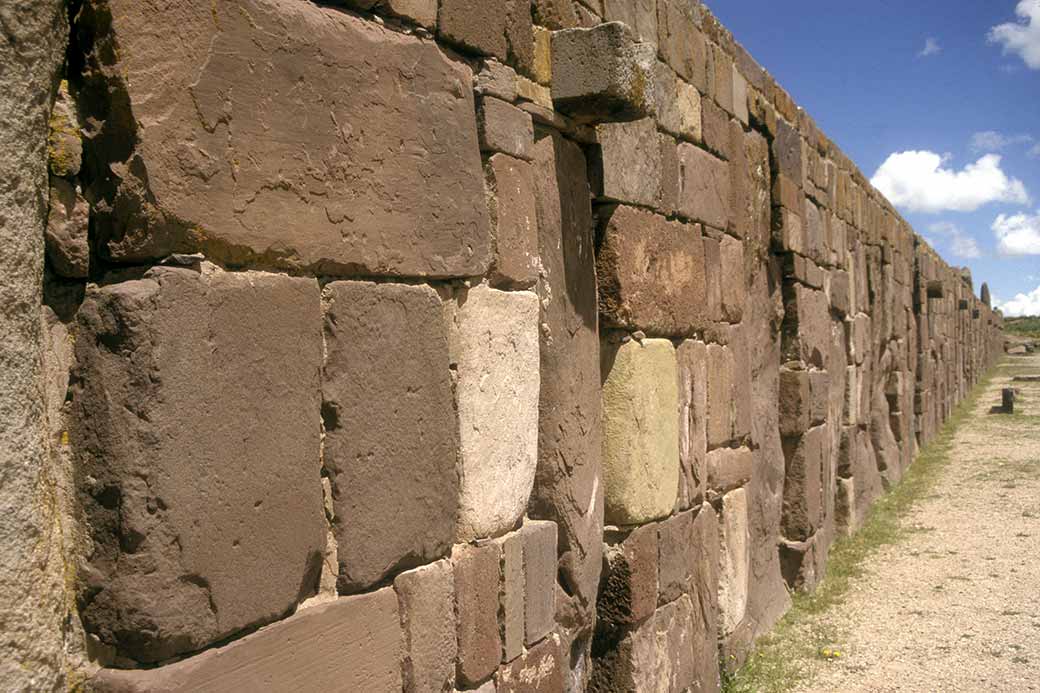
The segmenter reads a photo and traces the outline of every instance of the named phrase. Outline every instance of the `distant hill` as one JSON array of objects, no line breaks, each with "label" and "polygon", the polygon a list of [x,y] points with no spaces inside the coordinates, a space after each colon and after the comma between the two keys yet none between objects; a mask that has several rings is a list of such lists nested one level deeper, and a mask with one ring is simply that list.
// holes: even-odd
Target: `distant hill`
[{"label": "distant hill", "polygon": [[1026,316],[1028,317],[1005,318],[1005,332],[1030,338],[1035,338],[1040,339],[1040,316]]}]

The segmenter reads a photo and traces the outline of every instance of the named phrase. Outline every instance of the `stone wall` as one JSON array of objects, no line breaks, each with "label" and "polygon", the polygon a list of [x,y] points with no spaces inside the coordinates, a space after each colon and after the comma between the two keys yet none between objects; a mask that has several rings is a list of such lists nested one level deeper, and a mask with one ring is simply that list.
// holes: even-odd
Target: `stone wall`
[{"label": "stone wall", "polygon": [[856,528],[1002,349],[1000,317],[974,295],[970,276],[946,265],[701,4],[687,0],[356,0],[84,1],[73,3],[65,80],[51,93],[49,218],[31,226],[37,245],[46,237],[46,331],[27,343],[54,355],[33,382],[48,383],[50,465],[71,471],[59,551],[70,596],[58,613],[65,684],[98,691],[186,690],[535,691],[718,690],[721,666],[733,668],[789,607],[791,591],[812,589],[824,576],[831,542]]}]

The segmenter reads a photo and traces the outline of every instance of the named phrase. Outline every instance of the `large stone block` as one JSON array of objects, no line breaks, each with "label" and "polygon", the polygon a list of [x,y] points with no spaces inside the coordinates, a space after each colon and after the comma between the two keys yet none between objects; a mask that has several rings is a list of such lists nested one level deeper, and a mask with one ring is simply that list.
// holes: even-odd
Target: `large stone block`
[{"label": "large stone block", "polygon": [[658,529],[656,524],[649,524],[637,528],[630,533],[619,538],[608,533],[603,539],[608,543],[606,550],[606,572],[598,596],[597,611],[599,627],[609,630],[615,630],[639,623],[652,616],[658,604],[658,562],[659,558]]},{"label": "large stone block", "polygon": [[500,667],[495,676],[496,693],[560,693],[565,690],[565,678],[568,671],[567,661],[560,637],[554,634],[537,645],[526,651],[522,656],[511,663]]},{"label": "large stone block", "polygon": [[201,693],[221,693],[226,691],[295,690],[402,691],[401,660],[405,653],[396,595],[390,587],[369,594],[342,598],[302,610],[295,615],[228,644],[166,666],[149,670],[126,670],[102,669],[86,682],[86,690],[96,693],[172,693],[186,691]]},{"label": "large stone block", "polygon": [[554,32],[552,41],[553,73],[552,98],[557,109],[573,116],[598,120],[616,120],[653,115],[656,111],[654,78],[656,50],[653,44],[637,42],[630,28],[619,22],[611,22],[587,29],[583,28]]},{"label": "large stone block", "polygon": [[693,542],[693,524],[695,511],[684,511],[658,523],[658,602],[659,606],[675,600],[682,596],[690,593],[696,565],[695,554],[698,549]]},{"label": "large stone block", "polygon": [[596,127],[596,134],[600,155],[595,167],[598,178],[595,192],[600,197],[615,201],[631,203],[649,207],[658,207],[661,196],[662,164],[657,130],[654,119],[646,118],[636,121],[602,124]]},{"label": "large stone block", "polygon": [[325,288],[325,361],[322,390],[325,427],[324,463],[331,481],[334,509],[333,527],[338,546],[340,593],[363,591],[395,572],[435,560],[447,554],[453,542],[459,491],[448,337],[440,299],[431,287],[353,282],[332,282]]},{"label": "large stone block", "polygon": [[501,552],[501,575],[499,609],[499,623],[503,646],[503,661],[510,662],[522,653],[524,648],[525,610],[525,582],[523,558],[524,550],[524,536],[518,531],[506,535],[496,540]]},{"label": "large stone block", "polygon": [[694,519],[691,541],[695,548],[696,562],[691,583],[691,595],[694,599],[696,628],[691,636],[691,644],[694,650],[695,676],[701,691],[716,692],[720,689],[719,654],[718,645],[719,625],[720,543],[721,534],[717,515],[710,504],[704,503]]},{"label": "large stone block", "polygon": [[[184,0],[160,8],[133,0],[112,0],[107,13],[88,11],[83,18],[117,59],[115,65],[90,65],[92,82],[123,106],[95,116],[105,122],[94,142],[94,167],[99,171],[93,194],[105,198],[111,211],[97,215],[97,232],[109,256],[121,262],[140,262],[176,252],[198,252],[231,265],[260,264],[331,275],[349,273],[443,277],[482,275],[490,260],[490,240],[475,122],[471,69],[447,57],[435,43],[389,29],[356,16],[306,2],[259,0],[212,5]],[[174,18],[178,31],[155,31],[156,22]]]},{"label": "large stone block", "polygon": [[822,369],[827,367],[825,355],[829,353],[832,335],[829,302],[825,293],[796,283],[785,283],[783,290],[785,313],[782,331],[782,345],[783,355],[786,360],[797,361]]},{"label": "large stone block", "polygon": [[679,144],[680,176],[680,190],[679,209],[681,214],[687,218],[699,221],[718,229],[726,229],[730,219],[730,171],[726,163],[694,145],[685,142]]},{"label": "large stone block", "polygon": [[478,114],[478,128],[481,150],[488,152],[500,152],[525,160],[530,158],[530,151],[533,144],[533,122],[530,114],[502,100],[490,96],[480,99]]},{"label": "large stone block", "polygon": [[706,456],[707,450],[708,386],[708,357],[707,346],[701,341],[685,340],[679,347],[677,352],[680,380],[679,400],[680,404],[679,419],[681,478],[680,507],[687,508],[699,506],[706,492],[705,485],[707,477]]},{"label": "large stone block", "polygon": [[720,633],[723,637],[733,633],[744,619],[748,598],[751,538],[749,533],[747,495],[745,489],[738,489],[723,497],[720,531],[719,603]]},{"label": "large stone block", "polygon": [[658,36],[658,24],[656,4],[656,0],[602,0],[603,8],[603,19],[607,22],[622,22],[632,29],[639,40],[651,43],[656,43]]},{"label": "large stone block", "polygon": [[779,402],[778,406],[780,430],[780,434],[786,437],[803,435],[810,427],[810,416],[811,404],[809,372],[805,370],[793,370],[781,367],[779,383]]},{"label": "large stone block", "polygon": [[655,76],[656,97],[658,109],[657,121],[661,129],[677,137],[691,141],[701,141],[702,134],[701,96],[693,86],[677,77],[671,68],[665,63],[658,61]]},{"label": "large stone block", "polygon": [[500,574],[500,548],[498,543],[489,543],[482,546],[461,545],[455,549],[452,560],[454,569],[454,585],[456,600],[458,647],[457,678],[463,685],[474,686],[493,674],[502,658],[502,648],[498,618]]},{"label": "large stone block", "polygon": [[528,521],[522,529],[524,588],[524,621],[525,643],[530,646],[542,639],[552,630],[555,624],[556,567],[557,545],[557,528],[555,523],[546,521]]},{"label": "large stone block", "polygon": [[793,541],[804,541],[810,538],[821,525],[824,509],[823,489],[824,470],[829,442],[828,426],[822,425],[811,429],[801,437],[784,439],[783,446],[786,465],[786,473],[783,494],[782,532],[784,537]]},{"label": "large stone block", "polygon": [[709,344],[707,348],[708,362],[707,373],[708,377],[707,398],[707,447],[711,449],[725,445],[733,438],[735,405],[734,398],[734,360],[732,350],[728,347],[717,344]]},{"label": "large stone block", "polygon": [[532,489],[537,461],[537,435],[539,380],[538,298],[533,292],[503,292],[482,285],[469,290],[461,297],[452,332],[452,358],[457,370],[456,392],[460,434],[461,490],[457,529],[459,541],[498,535],[510,530],[523,515]]},{"label": "large stone block", "polygon": [[576,602],[580,628],[591,625],[602,562],[603,486],[601,476],[601,407],[597,294],[590,198],[585,159],[579,146],[553,133],[535,144],[539,248],[543,272],[539,285],[540,308],[541,383],[539,407],[538,470],[528,514],[534,518],[554,520],[558,526],[559,580]]},{"label": "large stone block", "polygon": [[693,4],[682,0],[657,0],[659,53],[664,61],[670,65],[672,69],[702,93],[707,92],[707,45],[703,35],[698,28],[694,16],[695,8]]},{"label": "large stone block", "polygon": [[122,655],[152,663],[199,649],[245,629],[276,620],[316,590],[326,535],[320,476],[320,413],[321,311],[316,280],[257,273],[225,273],[205,264],[201,273],[186,269],[153,269],[142,279],[90,289],[80,310],[76,354],[78,373],[73,391],[71,437],[79,497],[89,523],[93,552],[79,571],[82,582],[80,612],[86,629]]},{"label": "large stone block", "polygon": [[605,519],[609,524],[632,525],[667,516],[673,508],[677,497],[679,478],[678,419],[678,375],[675,349],[668,340],[648,339],[641,341],[632,340],[618,346],[604,343],[603,356],[605,380],[603,386],[603,479],[605,494]]},{"label": "large stone block", "polygon": [[744,305],[747,295],[747,274],[745,268],[744,243],[728,235],[720,241],[721,269],[720,281],[722,314],[725,321],[732,323],[739,323],[743,317]]},{"label": "large stone block", "polygon": [[745,486],[751,479],[753,463],[753,456],[751,451],[745,447],[733,448],[725,447],[716,449],[708,453],[707,466],[709,497],[716,498],[729,492]]},{"label": "large stone block", "polygon": [[533,64],[533,23],[529,0],[487,0],[477,3],[467,0],[441,0],[438,18],[438,32],[442,38],[461,45],[467,49],[493,56],[511,64],[522,72],[530,74]]},{"label": "large stone block", "polygon": [[673,336],[687,335],[706,324],[705,305],[705,269],[701,234],[698,226],[667,220],[661,216],[628,206],[619,206],[609,210],[600,210],[601,243],[597,257],[597,267],[600,284],[600,314],[606,325],[644,331],[654,335]]},{"label": "large stone block", "polygon": [[394,582],[394,589],[398,595],[401,625],[403,629],[406,649],[403,659],[403,681],[405,693],[423,693],[450,689],[455,679],[455,663],[457,652],[457,639],[455,609],[454,578],[451,562],[444,560],[398,575]]},{"label": "large stone block", "polygon": [[534,170],[531,164],[503,154],[493,155],[487,165],[489,186],[494,193],[492,215],[495,226],[495,260],[492,272],[492,282],[509,287],[527,287],[532,285],[538,277],[539,261],[537,213],[535,193]]}]

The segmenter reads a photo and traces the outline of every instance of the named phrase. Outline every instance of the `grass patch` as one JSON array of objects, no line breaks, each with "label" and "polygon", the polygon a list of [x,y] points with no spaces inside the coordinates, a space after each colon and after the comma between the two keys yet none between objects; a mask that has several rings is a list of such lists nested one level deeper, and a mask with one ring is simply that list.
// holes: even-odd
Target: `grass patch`
[{"label": "grass patch", "polygon": [[1040,339],[1040,317],[1032,316],[1033,317],[1011,318],[1005,318],[1005,332],[1029,338],[1036,338]]},{"label": "grass patch", "polygon": [[956,431],[972,414],[980,397],[996,375],[992,372],[981,380],[958,406],[933,441],[924,448],[898,485],[875,502],[862,528],[853,536],[839,538],[833,545],[828,559],[826,576],[814,592],[794,594],[792,607],[771,632],[758,640],[755,649],[741,669],[723,679],[723,693],[782,693],[812,679],[818,666],[826,659],[821,653],[843,638],[839,627],[819,618],[844,602],[855,580],[864,574],[866,560],[883,547],[897,543],[915,531],[913,527],[904,526],[903,521],[916,503],[930,494],[943,469],[948,465]]}]

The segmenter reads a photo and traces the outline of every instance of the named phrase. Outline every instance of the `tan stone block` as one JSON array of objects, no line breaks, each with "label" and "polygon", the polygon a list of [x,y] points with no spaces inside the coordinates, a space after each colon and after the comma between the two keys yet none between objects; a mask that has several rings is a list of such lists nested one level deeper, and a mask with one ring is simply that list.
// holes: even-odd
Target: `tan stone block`
[{"label": "tan stone block", "polygon": [[550,86],[552,81],[551,31],[540,26],[534,26],[534,56],[532,77],[536,83],[546,86]]},{"label": "tan stone block", "polygon": [[555,626],[555,611],[557,548],[557,526],[554,522],[540,521],[527,521],[520,531],[523,541],[524,604],[525,642],[530,647],[547,635]]},{"label": "tan stone block", "polygon": [[452,557],[456,603],[458,643],[457,678],[464,685],[473,686],[488,678],[495,672],[502,657],[502,646],[498,618],[500,571],[500,545],[493,542],[480,546],[463,545],[456,547]]},{"label": "tan stone block", "polygon": [[735,64],[733,70],[733,111],[735,116],[744,126],[748,126],[750,121],[748,107],[748,82],[742,73],[739,70]]},{"label": "tan stone block", "polygon": [[684,142],[679,144],[679,156],[681,169],[679,213],[688,218],[699,221],[718,229],[727,229],[731,215],[729,210],[730,194],[730,172],[726,163],[694,145]]},{"label": "tan stone block", "polygon": [[721,273],[720,278],[722,315],[724,320],[731,323],[739,323],[743,316],[744,306],[747,296],[747,275],[745,271],[744,243],[726,234],[720,243],[721,265]]},{"label": "tan stone block", "polygon": [[707,346],[701,341],[685,340],[677,350],[680,379],[680,456],[682,475],[680,507],[686,508],[699,506],[704,496],[707,476],[706,461],[707,447],[708,357]]},{"label": "tan stone block", "polygon": [[707,466],[709,495],[713,493],[717,497],[742,487],[750,481],[753,467],[753,456],[750,450],[744,447],[736,448],[730,448],[726,447],[713,450],[707,454]]},{"label": "tan stone block", "polygon": [[600,154],[597,180],[593,180],[596,194],[600,197],[621,202],[627,202],[654,208],[660,203],[661,187],[661,166],[659,140],[654,119],[648,118],[636,121],[602,124],[595,129]]},{"label": "tan stone block", "polygon": [[673,509],[677,496],[679,480],[678,417],[678,377],[675,349],[669,341],[661,339],[646,339],[641,342],[632,340],[619,346],[604,345],[603,424],[604,428],[603,469],[606,521],[611,524],[632,525],[667,516]]},{"label": "tan stone block", "polygon": [[734,632],[743,620],[747,609],[748,597],[751,542],[749,530],[747,493],[743,488],[727,493],[723,498],[720,528],[719,595],[719,620],[720,634],[724,637]]},{"label": "tan stone block", "polygon": [[455,614],[454,578],[451,563],[445,559],[398,575],[394,582],[394,589],[397,593],[407,655],[403,658],[404,692],[409,693],[444,690],[454,684],[457,649],[457,638]]},{"label": "tan stone block", "polygon": [[488,162],[486,169],[489,187],[494,194],[492,201],[492,216],[495,232],[495,260],[492,271],[492,281],[494,285],[510,288],[532,286],[537,279],[539,270],[537,213],[532,164],[503,154],[495,154]]}]

